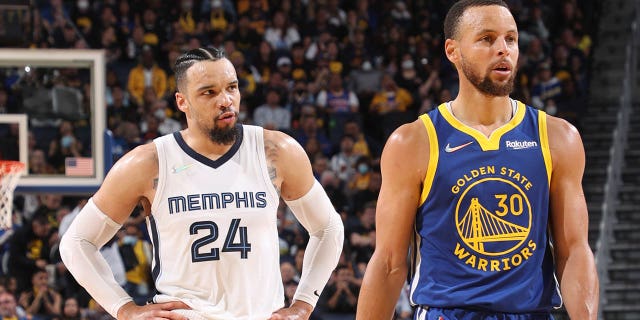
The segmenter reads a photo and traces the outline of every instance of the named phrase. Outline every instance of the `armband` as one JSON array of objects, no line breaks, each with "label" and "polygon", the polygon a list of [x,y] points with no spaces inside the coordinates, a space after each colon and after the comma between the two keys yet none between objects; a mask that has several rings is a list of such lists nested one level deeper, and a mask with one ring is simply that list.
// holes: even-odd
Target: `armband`
[{"label": "armband", "polygon": [[285,201],[295,216],[309,233],[310,238],[304,254],[302,275],[293,299],[303,301],[315,307],[321,293],[338,262],[342,250],[344,239],[344,229],[340,215],[336,211],[326,193],[318,181],[315,181],[309,192],[297,200]]},{"label": "armband", "polygon": [[108,264],[98,249],[107,243],[117,232],[122,226],[114,221],[100,210],[90,198],[89,200],[71,224],[68,230],[61,239],[60,250],[61,257],[66,267],[75,278],[87,291],[108,313],[117,318],[118,309],[123,305],[133,300],[116,281]]}]

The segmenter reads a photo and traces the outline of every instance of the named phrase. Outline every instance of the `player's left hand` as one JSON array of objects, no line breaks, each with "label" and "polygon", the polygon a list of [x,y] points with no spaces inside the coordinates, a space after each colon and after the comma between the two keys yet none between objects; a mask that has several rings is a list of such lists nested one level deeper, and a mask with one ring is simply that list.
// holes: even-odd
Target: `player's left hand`
[{"label": "player's left hand", "polygon": [[314,308],[309,304],[305,302],[299,301],[295,301],[290,307],[286,308],[282,308],[274,312],[267,320],[308,320]]}]

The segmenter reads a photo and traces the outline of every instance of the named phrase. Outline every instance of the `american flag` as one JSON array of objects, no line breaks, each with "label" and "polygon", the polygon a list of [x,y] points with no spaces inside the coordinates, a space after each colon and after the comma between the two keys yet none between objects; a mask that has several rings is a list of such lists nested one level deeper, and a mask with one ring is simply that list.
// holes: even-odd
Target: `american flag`
[{"label": "american flag", "polygon": [[88,157],[66,157],[65,160],[65,175],[70,176],[93,176],[94,172],[93,159]]}]

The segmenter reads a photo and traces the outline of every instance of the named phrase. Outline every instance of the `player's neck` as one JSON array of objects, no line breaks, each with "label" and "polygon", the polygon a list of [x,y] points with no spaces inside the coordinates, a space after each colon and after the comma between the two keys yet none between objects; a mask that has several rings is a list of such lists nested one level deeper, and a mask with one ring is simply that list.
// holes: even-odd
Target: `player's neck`
[{"label": "player's neck", "polygon": [[451,102],[450,109],[453,115],[460,121],[467,126],[477,130],[489,138],[493,132],[511,120],[514,114],[511,100],[508,96],[500,97],[490,97],[477,93],[469,95],[459,95],[456,99]]},{"label": "player's neck", "polygon": [[195,130],[191,130],[188,128],[181,131],[182,136],[187,145],[195,151],[200,154],[212,160],[216,160],[226,153],[230,150],[234,143],[226,144],[217,143],[212,141],[210,137],[207,136],[203,133],[196,133]]},{"label": "player's neck", "polygon": [[460,90],[459,95],[452,101],[451,110],[455,117],[462,122],[471,126],[475,125],[490,126],[500,126],[507,122],[512,118],[513,114],[511,99],[507,96],[489,96],[482,94],[476,90],[469,91]]}]

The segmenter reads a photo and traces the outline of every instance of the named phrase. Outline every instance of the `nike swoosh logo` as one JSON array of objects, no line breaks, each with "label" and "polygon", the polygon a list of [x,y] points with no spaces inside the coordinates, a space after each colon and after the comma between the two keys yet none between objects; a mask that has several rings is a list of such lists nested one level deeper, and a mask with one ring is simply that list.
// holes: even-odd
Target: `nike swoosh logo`
[{"label": "nike swoosh logo", "polygon": [[472,141],[469,142],[455,147],[451,147],[448,143],[445,148],[445,152],[450,153],[457,151],[467,146],[468,146],[474,142]]},{"label": "nike swoosh logo", "polygon": [[172,172],[173,173],[178,173],[187,169],[192,166],[193,166],[193,162],[192,164],[189,164],[178,167],[173,167]]},{"label": "nike swoosh logo", "polygon": [[318,296],[319,297],[320,297],[320,293],[319,295],[318,290],[315,290],[314,293],[314,295]]}]

